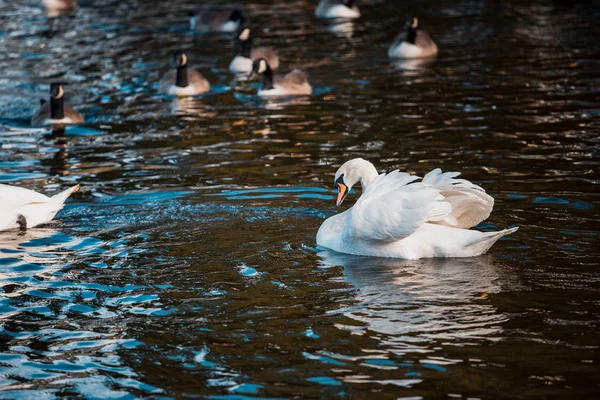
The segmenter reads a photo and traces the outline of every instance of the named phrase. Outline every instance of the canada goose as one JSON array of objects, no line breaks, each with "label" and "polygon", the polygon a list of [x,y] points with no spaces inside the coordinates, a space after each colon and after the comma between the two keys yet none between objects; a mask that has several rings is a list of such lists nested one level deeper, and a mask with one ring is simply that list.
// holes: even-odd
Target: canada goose
[{"label": "canada goose", "polygon": [[356,4],[356,0],[321,0],[315,10],[315,16],[318,18],[330,18],[328,19],[339,18],[354,19],[360,17],[360,12]]},{"label": "canada goose", "polygon": [[388,56],[391,58],[400,58],[404,59],[417,58],[432,57],[436,55],[438,51],[437,46],[428,33],[422,30],[418,29],[418,17],[413,17],[409,19],[407,26],[407,31],[398,35],[388,50]]},{"label": "canada goose", "polygon": [[82,115],[69,106],[64,104],[64,91],[63,86],[59,83],[52,83],[50,86],[50,102],[41,99],[41,107],[33,116],[31,120],[32,126],[55,125],[62,125],[83,123],[84,119]]},{"label": "canada goose", "polygon": [[272,69],[277,69],[279,65],[279,60],[278,53],[275,49],[268,47],[262,47],[252,48],[252,36],[249,28],[243,28],[237,37],[237,39],[241,47],[241,52],[234,57],[229,66],[230,71],[234,73],[250,73],[252,70],[253,60],[264,58]]},{"label": "canada goose", "polygon": [[252,75],[256,73],[263,75],[263,87],[258,91],[258,95],[263,96],[294,95],[308,95],[312,94],[312,87],[307,78],[307,74],[304,72],[296,69],[282,77],[273,77],[272,69],[264,58],[253,61]]},{"label": "canada goose", "polygon": [[176,68],[167,72],[160,82],[159,87],[160,92],[181,97],[192,96],[209,91],[210,89],[210,83],[197,71],[187,67],[188,58],[185,52],[179,51],[174,56],[175,64]]},{"label": "canada goose", "polygon": [[74,186],[54,196],[49,197],[31,190],[15,186],[0,184],[0,207],[3,211],[0,214],[0,231],[19,228],[25,230],[51,221],[57,213],[62,209],[67,198],[74,192],[78,190],[80,185]]},{"label": "canada goose", "polygon": [[43,0],[42,3],[46,11],[47,17],[55,17],[66,13],[77,6],[77,0]]},{"label": "canada goose", "polygon": [[224,33],[237,31],[240,26],[244,23],[245,19],[241,10],[221,7],[212,7],[201,10],[197,13],[193,12],[188,13],[190,24],[190,28],[192,31],[209,32],[220,32]]}]

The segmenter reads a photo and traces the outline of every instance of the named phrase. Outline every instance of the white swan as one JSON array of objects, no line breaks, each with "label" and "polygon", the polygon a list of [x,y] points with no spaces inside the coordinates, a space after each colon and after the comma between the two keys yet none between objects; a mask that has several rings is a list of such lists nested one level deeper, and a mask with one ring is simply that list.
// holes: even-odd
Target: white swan
[{"label": "white swan", "polygon": [[411,259],[435,257],[471,257],[483,254],[500,238],[516,231],[517,227],[495,232],[482,232],[468,229],[483,221],[490,215],[494,201],[482,188],[464,179],[454,179],[460,174],[455,172],[443,173],[439,168],[430,172],[419,182],[415,182],[420,177],[397,171],[379,175],[372,163],[360,158],[345,162],[335,174],[335,185],[338,189],[337,206],[341,204],[354,184],[360,182],[364,192],[353,207],[324,221],[317,234],[317,245],[337,252],[357,255]]},{"label": "white swan", "polygon": [[19,228],[23,230],[43,224],[51,221],[58,212],[62,209],[67,198],[73,193],[79,189],[80,184],[70,188],[54,196],[50,197],[25,188],[0,184],[0,231]]}]

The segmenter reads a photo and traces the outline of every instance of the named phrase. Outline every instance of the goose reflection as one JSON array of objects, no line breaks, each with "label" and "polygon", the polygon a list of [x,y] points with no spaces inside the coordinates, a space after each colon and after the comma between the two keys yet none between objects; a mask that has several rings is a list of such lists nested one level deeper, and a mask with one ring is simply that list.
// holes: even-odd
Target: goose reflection
[{"label": "goose reflection", "polygon": [[366,329],[387,335],[385,340],[391,343],[425,342],[442,339],[450,340],[497,339],[502,329],[500,325],[508,319],[484,299],[488,293],[499,293],[501,272],[490,255],[467,259],[423,259],[418,261],[361,257],[327,251],[318,252],[325,266],[343,266],[346,278],[359,289],[358,303],[340,311],[346,316],[364,324],[363,333]]},{"label": "goose reflection", "polygon": [[349,21],[340,22],[328,24],[326,27],[327,31],[339,37],[344,37],[350,39],[353,37],[355,28],[354,27],[354,23]]},{"label": "goose reflection", "polygon": [[70,155],[69,154],[68,141],[65,134],[65,127],[57,129],[53,129],[51,133],[51,137],[54,141],[54,146],[57,150],[52,158],[41,163],[50,166],[50,175],[66,176],[69,175],[68,164]]},{"label": "goose reflection", "polygon": [[185,116],[195,116],[205,118],[211,118],[216,116],[216,113],[208,110],[206,104],[200,98],[190,97],[184,97],[180,98],[176,98],[170,103],[171,107],[171,113],[176,115]]},{"label": "goose reflection", "polygon": [[435,58],[424,58],[422,59],[395,59],[391,61],[392,65],[399,70],[407,74],[412,76],[419,75],[427,71],[435,62]]},{"label": "goose reflection", "polygon": [[287,107],[291,106],[306,105],[310,105],[311,101],[309,96],[283,96],[279,97],[273,97],[265,98],[261,99],[261,103],[263,103],[266,110],[283,110]]}]

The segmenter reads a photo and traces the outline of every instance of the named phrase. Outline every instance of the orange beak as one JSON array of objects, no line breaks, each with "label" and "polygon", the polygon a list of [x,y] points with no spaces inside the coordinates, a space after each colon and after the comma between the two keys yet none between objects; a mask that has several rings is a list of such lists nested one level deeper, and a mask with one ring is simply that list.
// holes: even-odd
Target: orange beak
[{"label": "orange beak", "polygon": [[336,203],[336,206],[340,206],[347,194],[347,186],[341,183],[339,183],[337,184],[338,188],[338,195]]}]

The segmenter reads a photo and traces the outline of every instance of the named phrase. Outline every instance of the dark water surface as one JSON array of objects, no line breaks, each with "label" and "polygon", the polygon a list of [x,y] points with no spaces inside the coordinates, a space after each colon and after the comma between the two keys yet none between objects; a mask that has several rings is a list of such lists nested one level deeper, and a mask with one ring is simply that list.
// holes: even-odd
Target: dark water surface
[{"label": "dark water surface", "polygon": [[[236,82],[226,69],[235,49],[230,36],[192,36],[187,30],[185,15],[193,1],[82,1],[74,16],[58,19],[52,36],[38,1],[0,1],[0,181],[51,193],[80,182],[83,186],[51,225],[24,233],[0,232],[0,397],[5,398],[258,398],[598,398],[600,394],[600,242],[598,236],[600,221],[600,7],[597,2],[535,1],[363,1],[360,21],[339,25],[317,22],[311,17],[316,1],[254,1],[245,7],[262,43],[279,47],[285,68],[302,67],[308,71],[316,93],[308,98],[272,101],[255,98],[256,82]],[[333,174],[342,161],[359,156],[372,160],[379,170],[400,169],[423,174],[435,167],[458,171],[496,197],[495,211],[479,229],[499,229],[518,224],[520,231],[496,244],[487,256],[466,260],[399,261],[350,257],[317,250],[314,236],[323,219],[334,214]],[[87,119],[84,125],[67,129],[65,138],[29,126],[29,119],[51,81],[66,81],[67,98]],[[157,94],[157,81],[168,68],[173,50],[187,48],[191,64],[203,72],[213,85],[213,92],[195,99],[175,100]],[[434,63],[390,63],[386,48],[413,12],[438,43],[441,55]],[[349,207],[360,193],[347,199]]]}]

